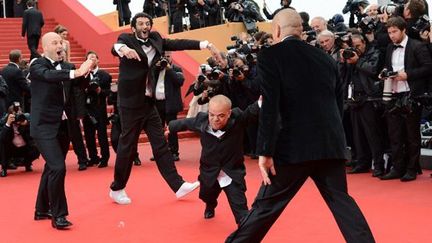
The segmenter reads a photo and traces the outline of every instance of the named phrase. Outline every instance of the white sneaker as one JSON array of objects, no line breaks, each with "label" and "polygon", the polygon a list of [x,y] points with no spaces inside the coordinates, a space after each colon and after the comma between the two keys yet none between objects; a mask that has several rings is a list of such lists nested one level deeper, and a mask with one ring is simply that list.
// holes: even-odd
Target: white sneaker
[{"label": "white sneaker", "polygon": [[198,188],[200,186],[200,182],[198,181],[192,183],[188,182],[184,182],[181,187],[180,187],[176,193],[176,196],[178,199],[184,197],[184,196]]},{"label": "white sneaker", "polygon": [[127,195],[124,189],[116,191],[110,190],[110,191],[109,195],[112,200],[118,204],[124,205],[132,203],[131,202],[131,200]]}]

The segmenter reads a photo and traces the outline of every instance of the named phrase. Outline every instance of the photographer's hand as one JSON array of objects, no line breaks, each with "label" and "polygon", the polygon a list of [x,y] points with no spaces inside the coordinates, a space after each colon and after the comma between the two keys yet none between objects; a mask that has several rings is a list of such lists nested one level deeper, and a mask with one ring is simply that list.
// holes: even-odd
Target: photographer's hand
[{"label": "photographer's hand", "polygon": [[15,114],[9,114],[7,119],[6,124],[8,127],[11,127],[12,124],[15,120]]},{"label": "photographer's hand", "polygon": [[80,68],[75,70],[74,75],[75,73],[75,78],[83,76],[87,76],[87,74],[91,71],[92,67],[93,69],[94,61],[90,59],[88,59],[80,65]]},{"label": "photographer's hand", "polygon": [[407,74],[406,72],[402,70],[403,71],[399,71],[397,75],[394,78],[395,81],[407,81]]},{"label": "photographer's hand", "polygon": [[122,46],[119,50],[122,54],[124,56],[129,59],[135,59],[139,61],[141,61],[141,60],[138,53],[133,49],[130,48],[126,46]]}]

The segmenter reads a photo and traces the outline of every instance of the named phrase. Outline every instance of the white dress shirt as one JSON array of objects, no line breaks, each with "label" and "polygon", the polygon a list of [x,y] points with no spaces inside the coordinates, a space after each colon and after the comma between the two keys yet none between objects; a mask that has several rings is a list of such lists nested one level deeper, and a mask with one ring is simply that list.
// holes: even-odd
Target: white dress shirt
[{"label": "white dress shirt", "polygon": [[[406,35],[400,44],[397,45],[403,46],[393,50],[391,61],[393,70],[394,71],[398,72],[399,71],[404,71],[405,69],[404,65],[405,55],[406,46],[408,41],[408,37]],[[392,92],[395,93],[399,93],[411,91],[410,90],[407,80],[401,81],[397,81],[393,80],[392,83]]]}]

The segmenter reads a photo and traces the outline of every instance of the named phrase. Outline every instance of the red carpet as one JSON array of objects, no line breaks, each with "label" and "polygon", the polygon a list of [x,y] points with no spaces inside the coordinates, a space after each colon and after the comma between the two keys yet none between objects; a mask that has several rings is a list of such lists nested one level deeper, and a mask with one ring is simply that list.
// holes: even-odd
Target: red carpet
[{"label": "red carpet", "polygon": [[[108,169],[92,168],[81,172],[77,171],[76,158],[72,151],[68,155],[68,171],[66,179],[66,187],[70,214],[69,219],[75,224],[69,231],[58,231],[52,228],[49,221],[33,221],[34,203],[43,163],[42,159],[34,163],[35,172],[25,173],[23,168],[9,172],[8,178],[0,178],[0,243],[17,242],[62,242],[101,242],[105,243],[148,242],[198,242],[202,243],[223,242],[227,235],[235,229],[235,223],[224,194],[221,195],[214,220],[203,220],[204,204],[199,200],[197,191],[178,201],[158,172],[154,163],[149,162],[150,152],[149,144],[139,146],[140,156],[143,162],[142,166],[133,168],[127,191],[133,202],[129,205],[115,205],[108,197],[109,185],[112,179],[115,154],[113,152]],[[406,243],[432,242],[431,224],[432,216],[432,179],[428,176],[432,171],[424,171],[423,175],[413,182],[405,183],[398,181],[379,181],[368,174],[348,175],[350,193],[357,201],[366,217],[375,236],[377,242]],[[333,218],[312,182],[308,181],[275,224],[263,242],[344,242]],[[186,180],[194,181],[198,174],[198,162],[200,147],[198,139],[180,141],[181,161],[177,163],[178,170]],[[261,181],[256,162],[247,160],[247,178],[249,206],[253,200]]]}]

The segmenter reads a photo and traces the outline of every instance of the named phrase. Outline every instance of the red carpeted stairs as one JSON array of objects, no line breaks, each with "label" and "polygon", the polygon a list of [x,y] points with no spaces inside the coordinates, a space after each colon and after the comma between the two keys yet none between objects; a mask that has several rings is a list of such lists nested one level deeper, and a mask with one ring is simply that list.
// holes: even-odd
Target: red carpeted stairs
[{"label": "red carpeted stairs", "polygon": [[[0,21],[0,70],[9,63],[9,52],[14,49],[18,49],[22,51],[24,60],[29,60],[30,56],[29,50],[27,46],[26,37],[21,37],[22,18],[9,18],[5,19],[1,18]],[[71,62],[77,66],[84,61],[85,55],[87,51],[69,34],[68,39],[71,45]],[[118,76],[118,63],[107,63],[100,59],[101,62],[99,66],[110,73],[113,78],[113,82],[117,82]],[[45,19],[45,24],[42,30],[43,34],[54,30],[54,29],[59,23],[52,19]],[[196,136],[190,132],[183,132],[179,134],[179,138],[191,137]],[[147,142],[148,140],[146,135],[142,134],[140,137],[139,142]],[[179,115],[180,118],[186,116],[186,110]],[[39,47],[39,53],[42,53],[42,47],[40,42]],[[112,112],[112,107],[108,107],[108,113]],[[110,127],[108,127],[108,133],[110,133]]]}]

